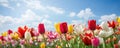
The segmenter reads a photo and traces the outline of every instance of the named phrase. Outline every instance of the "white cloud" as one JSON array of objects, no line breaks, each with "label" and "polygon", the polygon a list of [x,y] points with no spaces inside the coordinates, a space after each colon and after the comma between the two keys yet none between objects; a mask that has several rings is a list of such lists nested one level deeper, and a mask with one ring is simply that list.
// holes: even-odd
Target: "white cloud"
[{"label": "white cloud", "polygon": [[71,17],[73,17],[77,14],[75,12],[71,12],[69,15]]},{"label": "white cloud", "polygon": [[81,10],[77,15],[77,16],[86,20],[90,19],[89,18],[94,16],[94,15],[90,8],[86,8],[85,10]]},{"label": "white cloud", "polygon": [[47,9],[57,13],[59,14],[63,14],[64,12],[65,11],[61,8],[59,8],[51,6],[47,6]]},{"label": "white cloud", "polygon": [[84,24],[87,23],[82,20],[72,20],[72,22],[70,23],[75,24]]},{"label": "white cloud", "polygon": [[18,3],[16,5],[17,7],[21,7],[19,6],[22,4]]},{"label": "white cloud", "polygon": [[0,5],[4,7],[9,8],[13,10],[14,9],[11,5],[10,7],[10,4],[8,0],[0,0]]},{"label": "white cloud", "polygon": [[104,21],[109,21],[116,20],[117,16],[116,14],[111,14],[109,15],[104,15],[100,17],[99,22]]},{"label": "white cloud", "polygon": [[[52,28],[52,21],[51,21],[46,18],[49,18],[49,15],[43,15],[43,16],[40,16],[36,14],[36,13],[29,9],[25,11],[25,13],[21,15],[21,17],[18,18],[12,17],[11,16],[2,16],[2,15],[0,15],[0,29],[5,29],[3,31],[6,31],[8,28],[13,29],[16,28],[17,29],[18,26],[23,26],[23,25],[27,25],[31,27],[37,28],[37,27],[39,23],[44,23],[45,25],[48,30],[48,28]],[[13,26],[15,26],[13,27]],[[2,30],[1,31],[2,31]]]},{"label": "white cloud", "polygon": [[46,8],[42,5],[41,4],[40,0],[23,0],[23,1],[27,6],[28,7],[34,9],[44,9]]},{"label": "white cloud", "polygon": [[41,4],[40,0],[23,0],[23,1],[26,5],[28,8],[32,9],[41,10],[48,11],[49,10],[54,12],[58,14],[63,14],[64,12],[65,11],[61,8],[59,8],[54,6],[44,5]]}]

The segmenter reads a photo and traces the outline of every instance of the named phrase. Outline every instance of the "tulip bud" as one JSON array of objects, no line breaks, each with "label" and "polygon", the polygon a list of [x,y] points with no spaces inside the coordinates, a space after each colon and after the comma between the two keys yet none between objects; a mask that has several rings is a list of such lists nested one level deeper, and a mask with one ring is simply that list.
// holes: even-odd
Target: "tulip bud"
[{"label": "tulip bud", "polygon": [[25,39],[28,40],[32,37],[31,36],[30,32],[25,32]]},{"label": "tulip bud", "polygon": [[61,34],[60,27],[60,23],[55,23],[55,26],[54,24],[56,31],[57,32],[60,34]]},{"label": "tulip bud", "polygon": [[73,32],[73,25],[68,25],[68,32],[71,33]]},{"label": "tulip bud", "polygon": [[44,24],[40,23],[38,26],[38,31],[40,34],[44,34],[45,32]]},{"label": "tulip bud", "polygon": [[93,46],[97,47],[100,43],[99,38],[95,37],[91,40]]},{"label": "tulip bud", "polygon": [[40,44],[40,48],[45,48],[45,46],[46,46],[44,42]]},{"label": "tulip bud", "polygon": [[60,24],[60,29],[62,33],[67,33],[68,31],[67,23],[65,22],[61,23]]},{"label": "tulip bud", "polygon": [[9,29],[8,32],[9,36],[12,32],[13,34],[13,31]]},{"label": "tulip bud", "polygon": [[88,23],[88,28],[91,30],[95,30],[96,28],[96,20],[89,20]]}]

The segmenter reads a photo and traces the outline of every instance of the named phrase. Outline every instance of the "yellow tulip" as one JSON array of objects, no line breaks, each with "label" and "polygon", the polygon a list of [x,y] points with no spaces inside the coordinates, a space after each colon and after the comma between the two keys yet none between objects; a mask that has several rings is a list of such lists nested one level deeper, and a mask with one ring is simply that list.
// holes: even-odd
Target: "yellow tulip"
[{"label": "yellow tulip", "polygon": [[2,33],[2,36],[7,36],[8,34],[9,33],[6,32]]},{"label": "yellow tulip", "polygon": [[46,46],[44,42],[40,44],[40,48],[45,48],[45,46]]},{"label": "yellow tulip", "polygon": [[120,24],[120,17],[117,17],[117,22],[119,22]]},{"label": "yellow tulip", "polygon": [[14,39],[18,39],[19,37],[19,35],[15,32],[13,33],[11,33],[10,36]]},{"label": "yellow tulip", "polygon": [[63,48],[60,46],[56,47],[59,48]]},{"label": "yellow tulip", "polygon": [[60,27],[60,23],[55,23],[55,26],[54,24],[56,31],[57,32],[60,34],[61,34]]},{"label": "yellow tulip", "polygon": [[73,31],[73,25],[68,25],[68,33],[70,33],[70,35]]}]

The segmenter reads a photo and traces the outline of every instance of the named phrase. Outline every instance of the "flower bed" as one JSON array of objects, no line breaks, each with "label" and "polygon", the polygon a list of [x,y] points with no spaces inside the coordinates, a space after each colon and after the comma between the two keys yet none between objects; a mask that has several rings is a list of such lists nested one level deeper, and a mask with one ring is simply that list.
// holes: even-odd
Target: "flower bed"
[{"label": "flower bed", "polygon": [[67,22],[63,22],[57,23],[54,25],[56,31],[47,31],[45,28],[43,23],[41,23],[38,25],[38,29],[31,28],[26,26],[18,27],[17,31],[13,31],[9,29],[7,32],[3,32],[0,36],[0,48],[120,48],[120,19],[118,18],[117,17],[117,21],[112,21],[102,22],[102,23],[98,25],[96,24],[96,20],[90,20],[89,19],[88,24],[87,26],[83,24],[67,24]]}]

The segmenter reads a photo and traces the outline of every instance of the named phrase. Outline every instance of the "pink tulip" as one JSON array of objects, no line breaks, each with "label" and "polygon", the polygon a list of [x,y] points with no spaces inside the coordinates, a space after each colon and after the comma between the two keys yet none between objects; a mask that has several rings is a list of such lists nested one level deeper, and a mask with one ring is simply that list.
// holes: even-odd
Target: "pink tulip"
[{"label": "pink tulip", "polygon": [[20,45],[24,45],[25,44],[25,40],[24,39],[22,40],[21,38],[20,43]]},{"label": "pink tulip", "polygon": [[40,23],[38,26],[38,31],[40,34],[44,34],[45,33],[45,29],[44,24]]},{"label": "pink tulip", "polygon": [[57,33],[55,32],[49,32],[48,37],[51,39],[55,39],[57,37]]},{"label": "pink tulip", "polygon": [[93,46],[95,47],[99,46],[100,43],[99,38],[95,37],[91,40]]},{"label": "pink tulip", "polygon": [[67,33],[68,30],[67,23],[65,22],[61,23],[60,24],[60,29],[61,33]]}]

